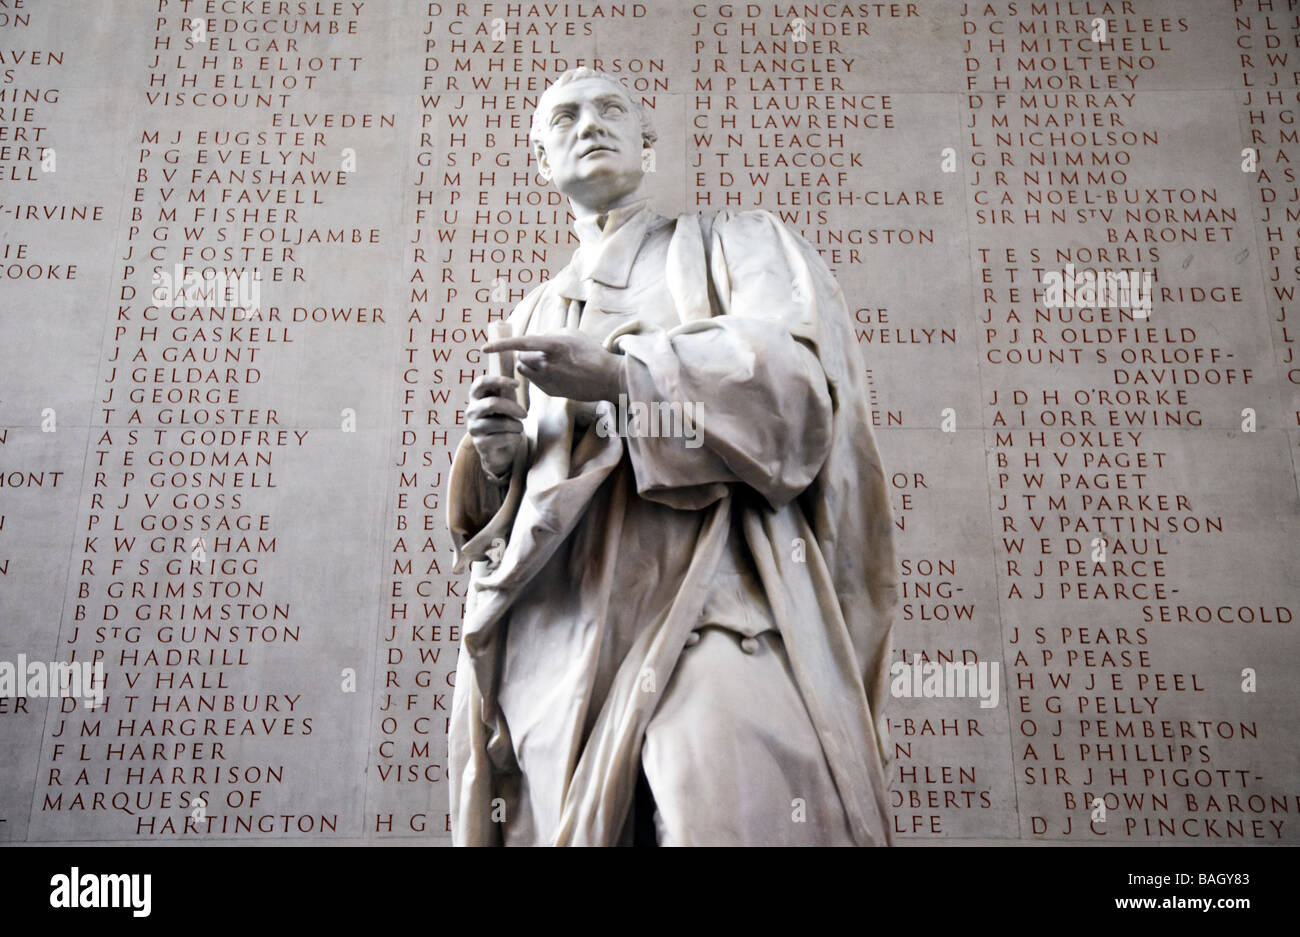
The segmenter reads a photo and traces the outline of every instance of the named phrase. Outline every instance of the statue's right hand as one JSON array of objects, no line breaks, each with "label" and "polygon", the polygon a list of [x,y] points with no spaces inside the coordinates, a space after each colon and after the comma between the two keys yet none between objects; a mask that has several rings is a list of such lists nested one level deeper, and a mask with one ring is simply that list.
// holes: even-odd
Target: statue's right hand
[{"label": "statue's right hand", "polygon": [[513,464],[516,452],[523,440],[523,420],[528,414],[512,395],[519,384],[514,378],[492,375],[484,375],[475,380],[470,391],[471,399],[466,411],[468,433],[484,468],[495,475],[503,475]]}]

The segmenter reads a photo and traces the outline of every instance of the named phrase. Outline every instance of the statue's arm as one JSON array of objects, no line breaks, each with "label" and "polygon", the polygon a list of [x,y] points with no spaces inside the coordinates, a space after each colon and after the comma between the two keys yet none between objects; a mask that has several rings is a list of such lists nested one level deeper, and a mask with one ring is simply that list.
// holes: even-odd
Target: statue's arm
[{"label": "statue's arm", "polygon": [[723,314],[685,324],[667,332],[624,337],[620,341],[629,408],[662,415],[691,417],[683,436],[626,435],[640,495],[681,507],[699,507],[721,496],[727,484],[744,484],[759,493],[777,510],[797,496],[816,478],[830,450],[833,416],[832,394],[807,317],[817,298],[798,292],[800,256],[793,256],[766,218],[741,215],[713,227],[713,282],[727,291]]},{"label": "statue's arm", "polygon": [[[457,556],[456,569],[461,569],[466,561],[480,559],[490,555],[493,546],[507,538],[513,506],[518,502],[518,493],[529,458],[529,447],[525,441],[516,448],[514,464],[501,473],[490,472],[484,465],[469,433],[460,440],[453,459],[446,490],[447,522]],[[544,294],[544,285],[533,290],[515,308],[507,321],[513,334],[522,334],[528,327],[534,310]]]},{"label": "statue's arm", "polygon": [[448,526],[453,535],[460,541],[468,540],[484,528],[503,506],[509,482],[509,472],[499,481],[484,469],[470,437],[466,435],[462,440],[453,459],[448,492]]},{"label": "statue's arm", "polygon": [[[629,430],[626,441],[641,495],[667,502],[704,494],[719,485],[742,483],[758,492],[777,510],[810,485],[827,456],[831,440],[832,406],[825,376],[815,355],[780,325],[732,316],[716,317],[704,323],[624,344],[628,410],[645,414],[652,428],[668,426],[669,435],[642,435]],[[680,410],[682,433],[673,435]]]}]

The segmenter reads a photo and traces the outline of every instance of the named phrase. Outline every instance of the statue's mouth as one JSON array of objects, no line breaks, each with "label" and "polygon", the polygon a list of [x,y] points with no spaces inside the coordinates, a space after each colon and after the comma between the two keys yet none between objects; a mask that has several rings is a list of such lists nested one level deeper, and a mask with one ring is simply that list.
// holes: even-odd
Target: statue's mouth
[{"label": "statue's mouth", "polygon": [[579,157],[585,157],[596,153],[607,152],[613,153],[617,151],[614,147],[602,144],[598,144],[583,150]]}]

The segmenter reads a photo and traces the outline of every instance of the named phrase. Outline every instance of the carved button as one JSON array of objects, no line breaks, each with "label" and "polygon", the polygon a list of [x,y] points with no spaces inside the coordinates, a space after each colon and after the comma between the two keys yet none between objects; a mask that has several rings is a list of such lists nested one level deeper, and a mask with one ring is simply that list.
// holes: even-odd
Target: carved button
[{"label": "carved button", "polygon": [[691,647],[699,643],[701,636],[698,631],[691,631],[686,640],[686,646]]},{"label": "carved button", "polygon": [[758,648],[758,641],[753,637],[746,637],[741,640],[740,645],[743,652],[747,654],[754,654]]}]

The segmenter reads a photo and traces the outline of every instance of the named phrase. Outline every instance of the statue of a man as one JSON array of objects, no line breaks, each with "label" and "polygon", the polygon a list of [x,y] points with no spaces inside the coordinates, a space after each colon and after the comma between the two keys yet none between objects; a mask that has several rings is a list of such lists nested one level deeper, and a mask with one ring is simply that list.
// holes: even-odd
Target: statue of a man
[{"label": "statue of a man", "polygon": [[896,589],[887,488],[870,426],[864,369],[842,293],[813,248],[765,211],[660,217],[639,192],[654,133],[641,107],[616,80],[584,68],[564,73],[540,98],[530,137],[539,168],[571,201],[580,248],[562,272],[527,295],[508,318],[510,336],[484,346],[487,354],[515,353],[518,367],[475,380],[449,484],[449,517],[459,569],[472,569],[449,736],[451,823],[456,844],[888,844],[891,838],[882,711]]}]

